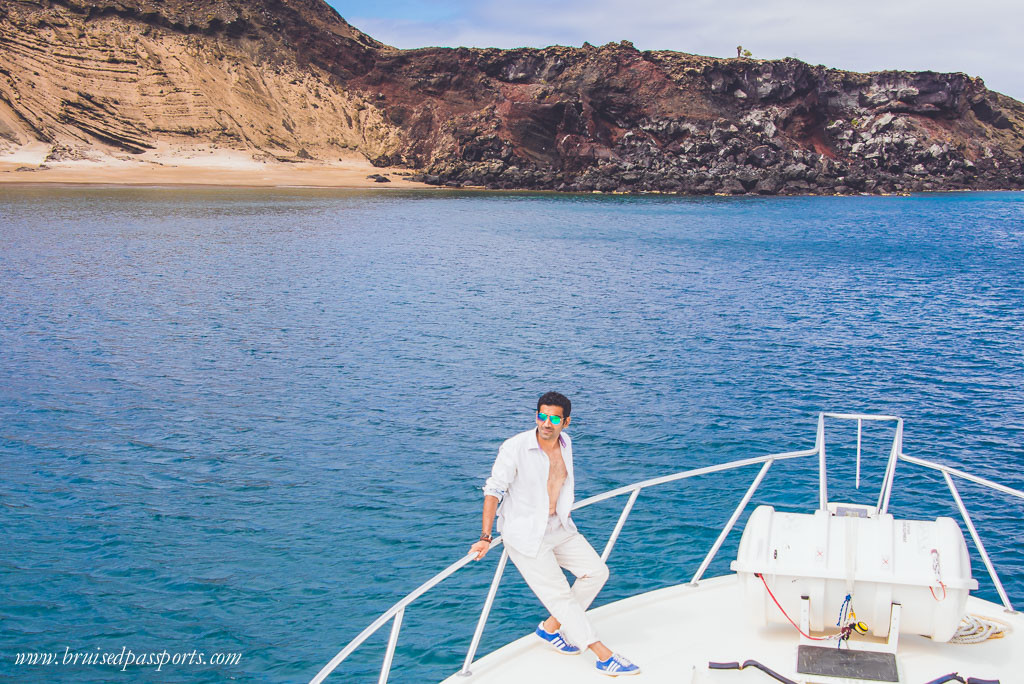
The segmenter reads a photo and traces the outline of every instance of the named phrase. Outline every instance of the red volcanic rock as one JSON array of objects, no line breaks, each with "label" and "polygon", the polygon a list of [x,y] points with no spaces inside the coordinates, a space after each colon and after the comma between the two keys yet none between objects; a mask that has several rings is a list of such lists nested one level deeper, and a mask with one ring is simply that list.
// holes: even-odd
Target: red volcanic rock
[{"label": "red volcanic rock", "polygon": [[927,189],[1024,187],[1024,104],[985,89],[982,80],[959,74],[892,72],[858,74],[787,60],[719,59],[666,51],[640,52],[629,43],[510,50],[451,48],[395,50],[354,29],[321,0],[43,0],[0,5],[0,143],[19,144],[42,140],[73,150],[103,145],[138,153],[169,140],[205,142],[276,156],[326,158],[355,149],[379,165],[407,166],[429,183],[507,188],[704,193],[896,192]]}]

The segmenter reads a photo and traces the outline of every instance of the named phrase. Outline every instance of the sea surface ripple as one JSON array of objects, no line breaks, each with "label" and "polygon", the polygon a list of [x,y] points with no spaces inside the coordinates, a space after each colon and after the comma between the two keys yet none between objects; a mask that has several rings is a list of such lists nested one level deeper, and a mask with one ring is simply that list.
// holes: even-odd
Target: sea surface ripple
[{"label": "sea surface ripple", "polygon": [[[884,412],[906,418],[905,451],[1024,489],[1024,193],[1004,193],[875,198],[676,198],[288,189],[0,188],[0,520],[6,543],[0,558],[0,679],[40,682],[44,670],[14,663],[20,652],[168,651],[243,654],[233,666],[50,666],[49,682],[305,682],[350,639],[405,594],[462,555],[479,532],[481,488],[501,440],[531,426],[535,397],[551,387],[572,396],[578,499],[635,481],[729,460],[812,446],[818,410]],[[597,604],[688,580],[757,471],[749,469],[656,488],[641,495],[610,560],[613,576]],[[460,667],[497,558],[462,570],[406,612],[391,682],[436,682]],[[1013,599],[1024,604],[1024,505],[967,483],[960,488]],[[891,431],[867,433],[862,490],[852,487],[854,429],[838,424],[829,475],[832,497],[872,501]],[[543,612],[514,571],[507,572],[480,651],[486,652],[531,629]],[[898,516],[957,515],[939,476],[900,465],[892,506]],[[815,503],[814,462],[777,463],[762,486],[762,501],[803,511]],[[377,681],[387,627],[340,668],[337,682]],[[578,512],[579,526],[600,549],[625,502],[623,497]],[[740,535],[734,531],[708,574],[725,573]],[[988,599],[996,596],[976,554],[973,571]]]}]

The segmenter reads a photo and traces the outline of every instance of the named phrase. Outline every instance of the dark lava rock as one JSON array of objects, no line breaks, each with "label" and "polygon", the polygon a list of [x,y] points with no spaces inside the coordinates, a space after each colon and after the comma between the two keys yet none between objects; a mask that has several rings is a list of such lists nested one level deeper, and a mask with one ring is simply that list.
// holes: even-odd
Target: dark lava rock
[{"label": "dark lava rock", "polygon": [[[279,71],[322,75],[354,102],[363,121],[361,151],[377,167],[405,167],[416,171],[410,178],[430,185],[615,192],[817,194],[962,189],[1024,189],[1024,104],[987,89],[980,79],[957,73],[891,71],[862,74],[809,65],[798,60],[721,59],[668,51],[639,51],[630,43],[506,50],[457,48],[393,49],[351,27],[323,0],[38,0],[0,5],[0,36],[34,30],[16,27],[7,16],[31,16],[37,26],[58,22],[68,12],[87,22],[109,18],[183,36],[199,58],[217,64],[229,43],[253,61],[234,65],[240,73],[269,64]],[[122,109],[115,99],[94,97],[83,91],[54,102],[49,118],[134,154],[151,148],[152,132],[118,115]],[[301,112],[326,131],[352,113],[320,107]],[[324,143],[295,137],[299,158],[313,157]],[[119,79],[141,78],[143,66],[118,62]],[[218,128],[190,131],[194,142],[216,138]],[[95,47],[82,45],[82,56]]]}]

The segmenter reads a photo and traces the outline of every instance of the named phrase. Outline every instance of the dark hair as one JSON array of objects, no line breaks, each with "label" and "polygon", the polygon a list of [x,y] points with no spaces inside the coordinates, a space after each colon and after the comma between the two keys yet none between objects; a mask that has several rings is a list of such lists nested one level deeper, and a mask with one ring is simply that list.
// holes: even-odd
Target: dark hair
[{"label": "dark hair", "polygon": [[565,419],[571,416],[571,401],[565,396],[557,392],[549,391],[544,394],[538,399],[537,408],[539,412],[541,405],[550,405],[562,407]]}]

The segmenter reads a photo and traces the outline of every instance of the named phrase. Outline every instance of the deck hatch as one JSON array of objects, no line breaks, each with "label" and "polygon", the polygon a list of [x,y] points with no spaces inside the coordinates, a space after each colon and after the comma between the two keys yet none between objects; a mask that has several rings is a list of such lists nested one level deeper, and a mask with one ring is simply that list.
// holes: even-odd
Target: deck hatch
[{"label": "deck hatch", "polygon": [[866,651],[842,650],[834,648],[800,645],[798,649],[797,673],[804,674],[887,682],[899,682],[895,654]]}]

